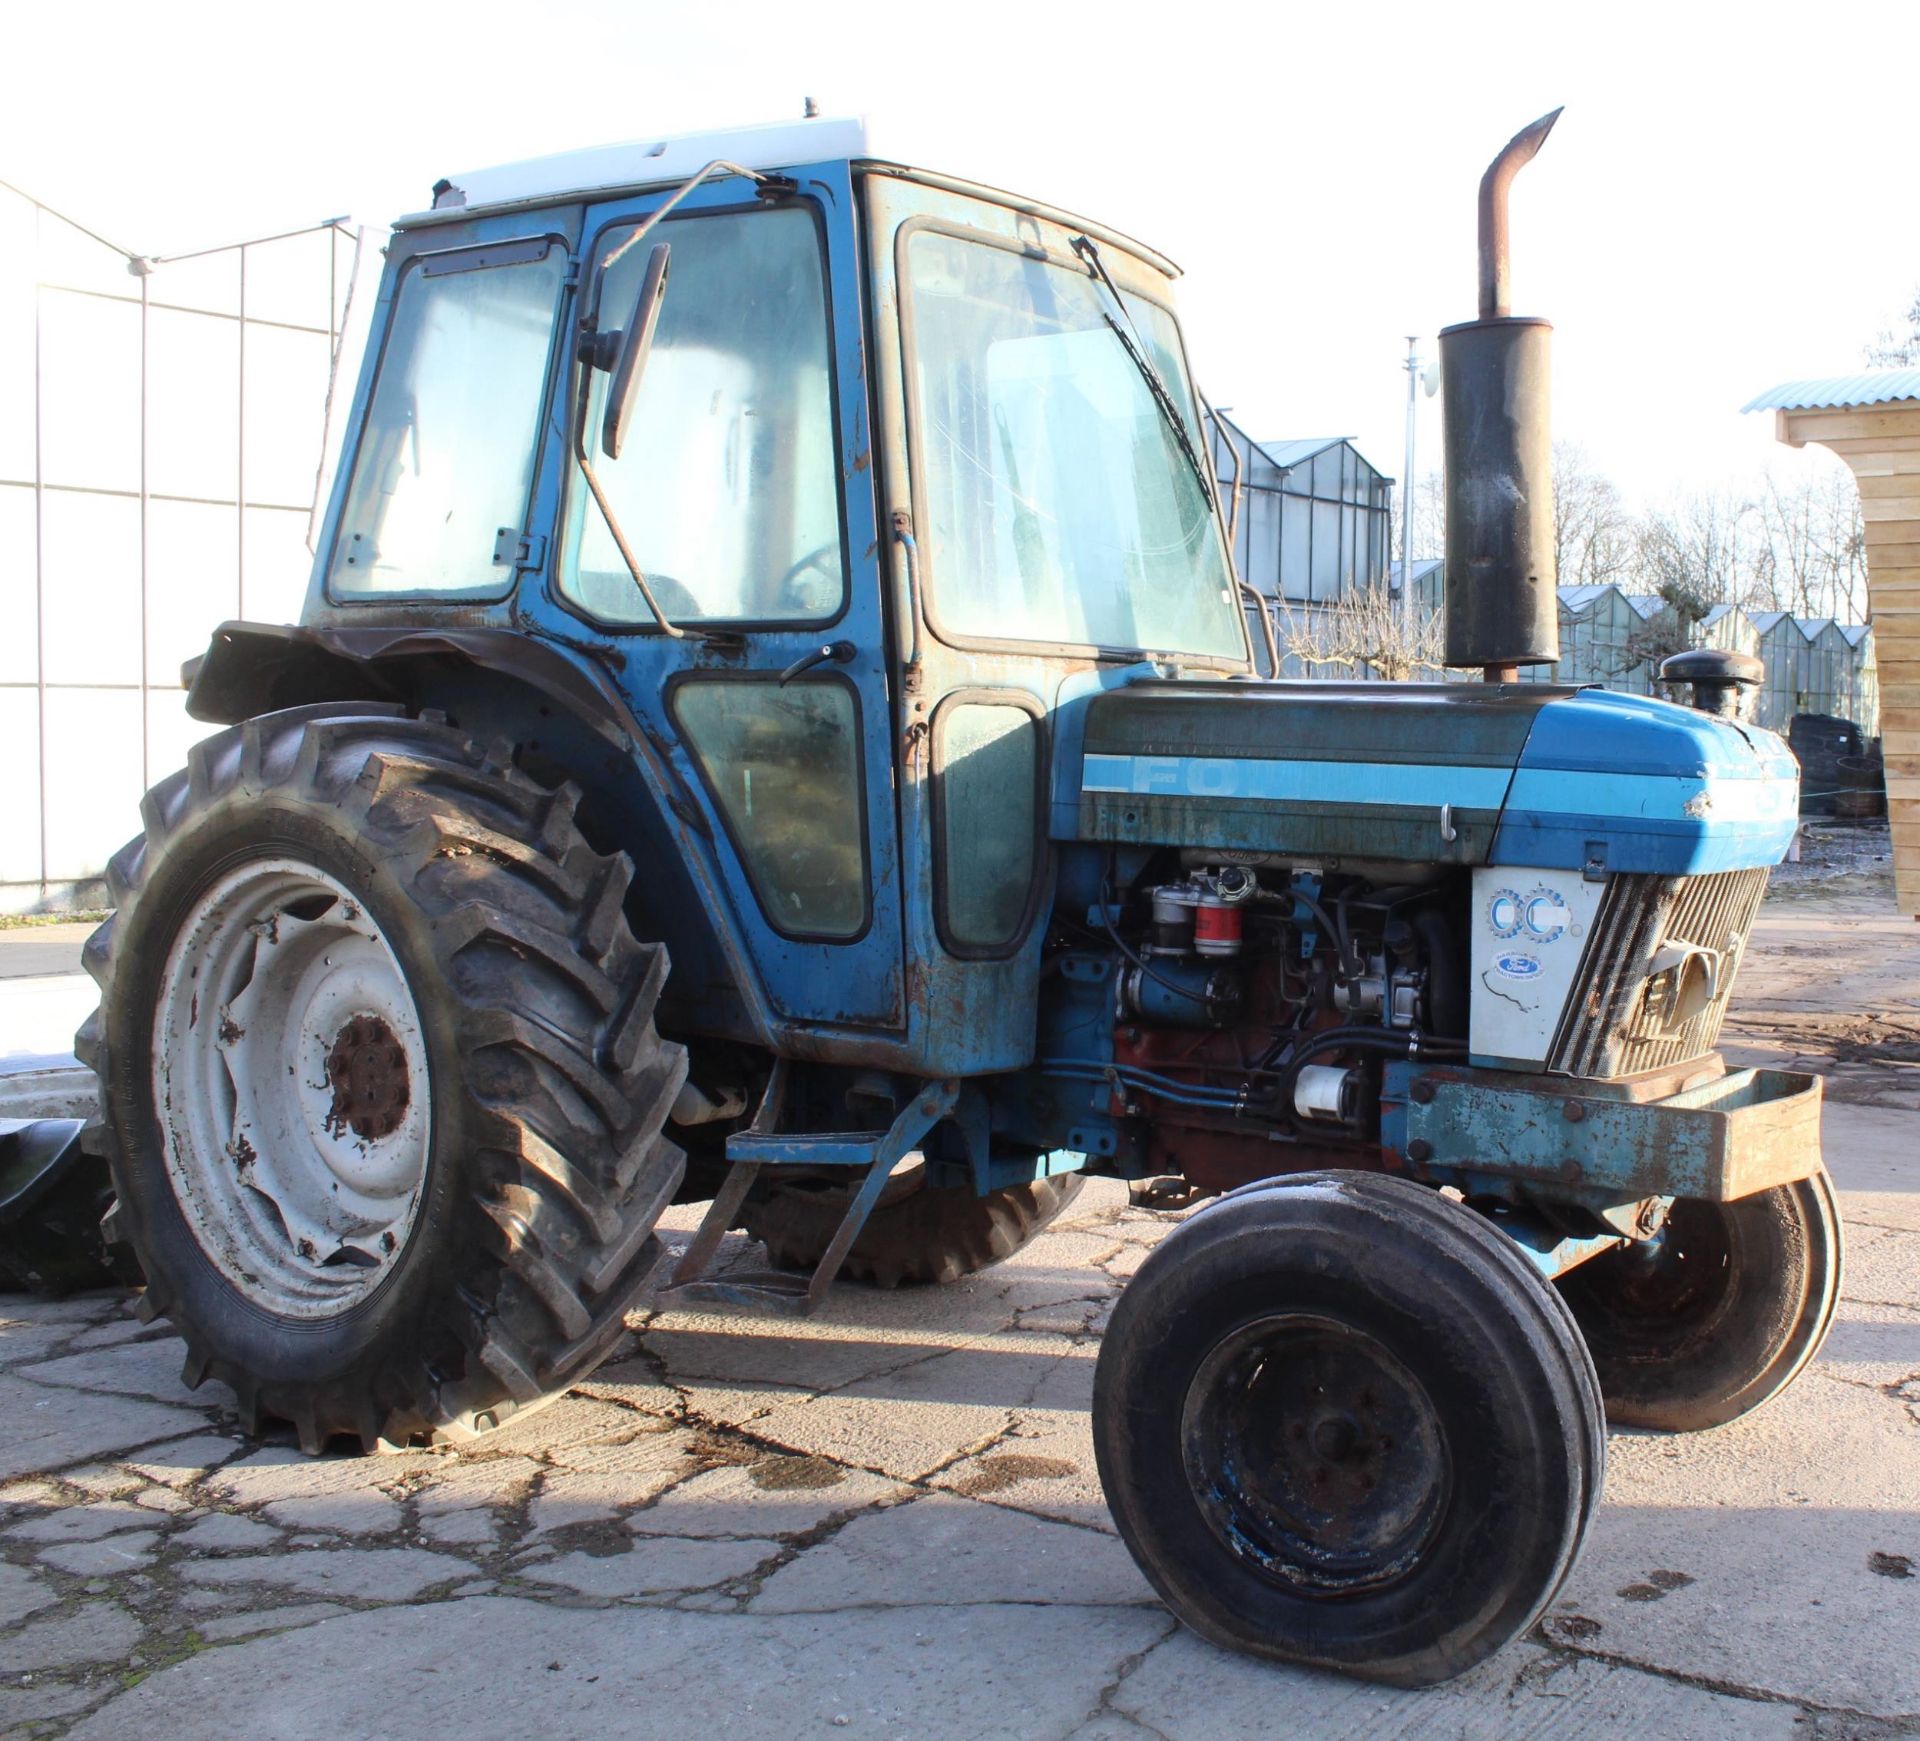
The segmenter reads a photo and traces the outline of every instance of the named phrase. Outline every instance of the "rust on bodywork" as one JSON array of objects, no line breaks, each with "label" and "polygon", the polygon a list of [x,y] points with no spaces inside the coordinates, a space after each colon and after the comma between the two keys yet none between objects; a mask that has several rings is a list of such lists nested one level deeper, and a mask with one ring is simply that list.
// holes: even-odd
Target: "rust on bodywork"
[{"label": "rust on bodywork", "polygon": [[1809,1177],[1820,1167],[1820,1078],[1804,1073],[1760,1068],[1726,1072],[1657,1099],[1636,1098],[1606,1083],[1435,1064],[1416,1074],[1405,1106],[1406,1160],[1420,1174],[1532,1181],[1562,1191],[1623,1201],[1663,1196],[1728,1202]]}]

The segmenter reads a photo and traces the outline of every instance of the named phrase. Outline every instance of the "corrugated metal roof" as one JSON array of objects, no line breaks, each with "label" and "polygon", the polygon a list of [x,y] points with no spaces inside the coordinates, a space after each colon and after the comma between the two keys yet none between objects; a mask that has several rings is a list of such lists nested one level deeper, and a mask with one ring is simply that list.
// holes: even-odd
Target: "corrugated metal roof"
[{"label": "corrugated metal roof", "polygon": [[1321,438],[1309,438],[1290,440],[1261,440],[1253,443],[1279,470],[1288,470],[1352,438],[1343,436]]},{"label": "corrugated metal roof", "polygon": [[1794,617],[1783,611],[1767,611],[1754,614],[1752,620],[1763,637],[1789,622],[1798,631],[1804,641],[1811,643],[1825,630],[1834,625],[1831,619],[1809,619]]},{"label": "corrugated metal roof", "polygon": [[1920,369],[1870,370],[1850,375],[1788,381],[1766,391],[1741,408],[1748,412],[1767,409],[1814,409],[1868,406],[1920,399]]}]

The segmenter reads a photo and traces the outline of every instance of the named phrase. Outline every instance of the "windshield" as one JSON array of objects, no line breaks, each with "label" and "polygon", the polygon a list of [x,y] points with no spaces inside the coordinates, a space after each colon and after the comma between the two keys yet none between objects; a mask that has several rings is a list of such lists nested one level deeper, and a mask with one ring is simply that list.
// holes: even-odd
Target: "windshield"
[{"label": "windshield", "polygon": [[[1217,519],[1141,370],[1106,319],[1112,303],[1086,270],[923,229],[910,237],[907,250],[925,525],[939,627],[961,636],[1193,654],[1239,662],[1246,645]],[[1127,295],[1127,307],[1198,448],[1204,451],[1171,315],[1144,299]]]}]

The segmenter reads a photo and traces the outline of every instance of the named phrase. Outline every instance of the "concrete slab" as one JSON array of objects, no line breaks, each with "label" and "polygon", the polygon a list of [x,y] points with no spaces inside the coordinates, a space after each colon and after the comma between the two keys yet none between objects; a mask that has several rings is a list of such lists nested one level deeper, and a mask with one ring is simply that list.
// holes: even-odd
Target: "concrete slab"
[{"label": "concrete slab", "polygon": [[754,1430],[770,1442],[906,1480],[930,1478],[958,1458],[985,1447],[1013,1428],[1017,1412],[1033,1406],[1048,1377],[1063,1362],[1084,1360],[1084,1351],[1069,1338],[1005,1332],[975,1338],[958,1348],[929,1353],[915,1361],[809,1400],[776,1408],[754,1419]]},{"label": "concrete slab", "polygon": [[786,1537],[813,1531],[829,1520],[911,1492],[898,1484],[823,1458],[770,1455],[746,1465],[736,1464],[710,1469],[679,1484],[625,1518],[633,1534],[696,1537],[752,1535]]},{"label": "concrete slab", "polygon": [[[1214,1741],[1223,1736],[1310,1736],[1322,1741],[1499,1741],[1522,1737],[1668,1737],[1690,1741],[1784,1741],[1806,1735],[1804,1716],[1789,1705],[1763,1705],[1602,1663],[1572,1659],[1522,1643],[1460,1680],[1438,1689],[1406,1693],[1303,1669],[1262,1663],[1218,1649],[1180,1630],[1151,1652],[1109,1693],[1108,1708],[1138,1726],[1122,1732],[1135,1741],[1143,1734],[1169,1741]],[[1091,1732],[1076,1732],[1071,1741],[1091,1741]]]},{"label": "concrete slab", "polygon": [[[392,1514],[395,1494],[409,1494],[411,1481],[429,1479],[438,1465],[433,1453],[412,1453],[388,1457],[336,1456],[308,1459],[293,1447],[271,1446],[252,1452],[207,1474],[202,1481],[207,1495],[239,1508],[307,1503],[317,1499],[360,1500],[360,1517],[373,1529]],[[355,1518],[344,1508],[330,1527],[354,1528]]]},{"label": "concrete slab", "polygon": [[772,1575],[750,1605],[753,1614],[832,1610],[860,1606],[904,1606],[929,1599],[929,1580],[937,1569],[937,1603],[964,1606],[1020,1601],[1094,1606],[1156,1604],[1156,1599],[1124,1548],[1112,1537],[946,1494],[937,1494],[868,1512]]},{"label": "concrete slab", "polygon": [[17,1675],[88,1664],[125,1661],[145,1636],[141,1622],[123,1608],[107,1602],[91,1602],[0,1632],[0,1674]]},{"label": "concrete slab", "polygon": [[463,1559],[413,1548],[340,1549],[309,1550],[282,1556],[256,1555],[239,1558],[192,1562],[182,1567],[182,1577],[201,1586],[274,1585],[314,1595],[405,1603],[432,1589],[473,1577],[475,1569]]},{"label": "concrete slab", "polygon": [[1113,1527],[1095,1465],[1090,1417],[1083,1407],[1072,1409],[1023,1410],[1014,1429],[985,1452],[953,1464],[932,1479],[936,1488],[1112,1534]]},{"label": "concrete slab", "polygon": [[277,1543],[283,1533],[272,1525],[253,1518],[229,1513],[217,1512],[205,1516],[179,1531],[171,1538],[174,1544],[196,1553],[214,1553],[258,1550]]},{"label": "concrete slab", "polygon": [[781,1554],[780,1543],[765,1539],[696,1540],[661,1537],[638,1540],[616,1553],[591,1554],[578,1550],[524,1571],[521,1576],[529,1581],[560,1586],[584,1596],[612,1599],[704,1590],[746,1577]]},{"label": "concrete slab", "polygon": [[29,1615],[54,1604],[60,1599],[58,1592],[26,1567],[0,1561],[0,1629],[11,1628]]},{"label": "concrete slab", "polygon": [[87,1541],[150,1524],[152,1517],[130,1501],[110,1500],[92,1504],[76,1503],[63,1496],[51,1494],[44,1502],[6,1524],[4,1540],[38,1545]]},{"label": "concrete slab", "polygon": [[481,1548],[491,1547],[499,1538],[503,1527],[486,1509],[473,1509],[422,1518],[417,1526],[421,1543],[439,1546]]},{"label": "concrete slab", "polygon": [[413,1499],[416,1515],[424,1519],[464,1512],[479,1507],[490,1509],[515,1503],[548,1466],[532,1457],[498,1452],[491,1448],[477,1453],[457,1454],[442,1458],[421,1475]]},{"label": "concrete slab", "polygon": [[139,1529],[94,1540],[52,1545],[41,1549],[36,1556],[38,1563],[76,1577],[89,1578],[121,1575],[143,1569],[151,1563],[160,1538],[159,1531]]},{"label": "concrete slab", "polygon": [[248,1441],[231,1435],[198,1434],[155,1447],[126,1460],[126,1467],[137,1475],[171,1488],[190,1486],[201,1480],[211,1471],[241,1456],[248,1448]]},{"label": "concrete slab", "polygon": [[740,1617],[659,1609],[579,1610],[495,1596],[391,1613],[348,1616],[302,1630],[297,1651],[272,1638],[200,1654],[144,1681],[71,1729],[72,1741],[202,1741],[211,1710],[231,1732],[263,1741],[338,1741],[341,1735],[460,1733],[464,1741],[520,1741],[529,1734],[618,1735],[636,1741],[676,1741],[688,1735],[724,1735],[731,1741],[793,1741],[797,1735],[847,1736],[847,1741],[957,1741],[1010,1733],[1062,1735],[1092,1710],[1107,1679],[1165,1628],[1160,1615],[1133,1609],[976,1608],[966,1612],[962,1633],[947,1612],[911,1608],[853,1614]]},{"label": "concrete slab", "polygon": [[46,1470],[54,1470],[108,1453],[125,1452],[205,1427],[205,1415],[132,1398],[32,1384],[0,1375],[0,1478]]},{"label": "concrete slab", "polygon": [[218,1617],[202,1622],[197,1629],[207,1642],[222,1642],[255,1636],[265,1632],[283,1632],[347,1614],[348,1610],[335,1603],[316,1602],[291,1604],[282,1607],[251,1610],[243,1613]]},{"label": "concrete slab", "polygon": [[92,1348],[54,1361],[17,1368],[20,1377],[39,1382],[150,1398],[155,1401],[233,1409],[233,1392],[220,1382],[208,1379],[197,1392],[181,1382],[182,1348],[178,1338],[171,1337]]}]

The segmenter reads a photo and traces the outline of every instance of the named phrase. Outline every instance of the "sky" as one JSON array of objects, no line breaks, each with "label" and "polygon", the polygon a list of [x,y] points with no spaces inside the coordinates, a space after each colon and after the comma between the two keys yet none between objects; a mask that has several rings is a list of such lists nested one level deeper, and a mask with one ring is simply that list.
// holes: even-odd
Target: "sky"
[{"label": "sky", "polygon": [[[426,204],[434,180],[466,168],[618,139],[796,116],[809,96],[828,114],[865,114],[877,152],[1022,191],[1137,234],[1182,263],[1180,304],[1201,387],[1259,439],[1349,434],[1382,471],[1403,471],[1406,340],[1475,315],[1475,196],[1480,172],[1514,131],[1558,104],[1567,111],[1513,198],[1514,311],[1555,322],[1555,425],[1642,506],[1746,476],[1777,458],[1770,415],[1738,412],[1749,397],[1786,377],[1849,372],[1920,287],[1920,141],[1909,121],[1914,8],[1909,4],[1612,4],[1122,7],[973,0],[962,6],[656,3],[231,5],[15,6],[6,23],[12,87],[0,109],[0,175],[138,253],[176,253],[347,214],[374,224]],[[1438,464],[1439,406],[1421,402],[1417,472]]]}]

